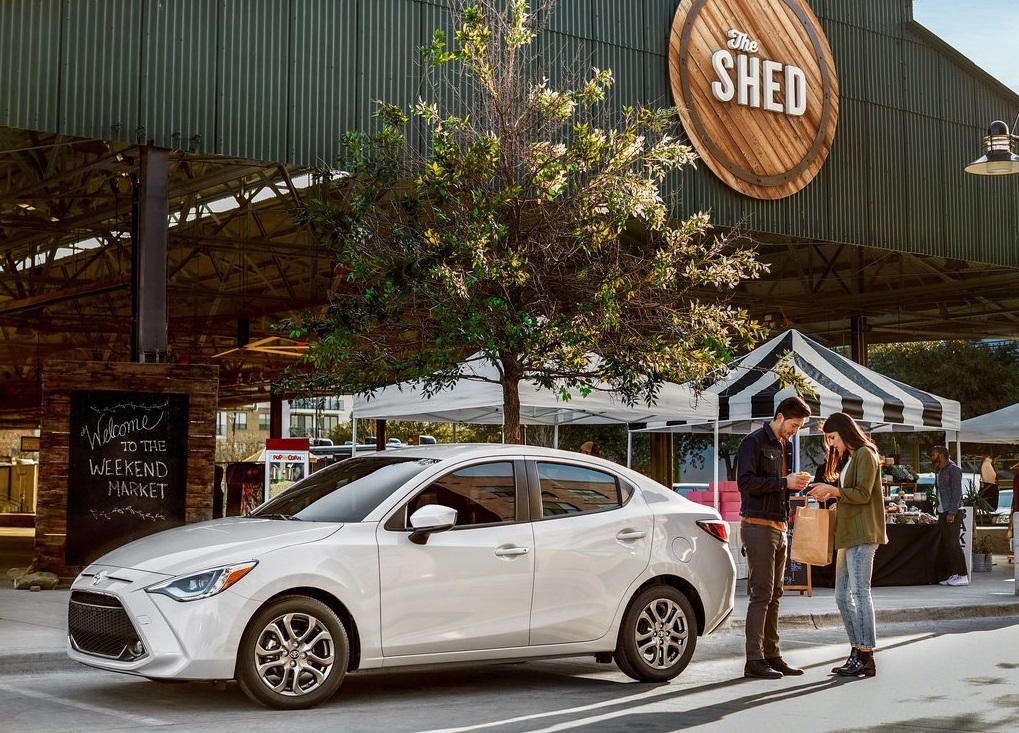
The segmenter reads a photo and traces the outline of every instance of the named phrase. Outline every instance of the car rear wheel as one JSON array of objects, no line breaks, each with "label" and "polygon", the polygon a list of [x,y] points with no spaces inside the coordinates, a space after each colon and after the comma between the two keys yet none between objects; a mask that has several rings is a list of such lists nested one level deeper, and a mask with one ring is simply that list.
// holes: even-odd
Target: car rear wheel
[{"label": "car rear wheel", "polygon": [[692,657],[696,644],[696,622],[692,605],[683,593],[669,585],[656,585],[644,589],[633,598],[624,615],[614,655],[615,662],[623,673],[637,681],[656,682],[671,680],[684,670]]},{"label": "car rear wheel", "polygon": [[252,699],[271,708],[291,710],[310,708],[328,699],[337,691],[346,673],[349,657],[349,644],[345,628],[336,613],[323,602],[303,596],[285,596],[269,604],[253,617],[242,638],[238,654],[237,675],[241,689]]}]

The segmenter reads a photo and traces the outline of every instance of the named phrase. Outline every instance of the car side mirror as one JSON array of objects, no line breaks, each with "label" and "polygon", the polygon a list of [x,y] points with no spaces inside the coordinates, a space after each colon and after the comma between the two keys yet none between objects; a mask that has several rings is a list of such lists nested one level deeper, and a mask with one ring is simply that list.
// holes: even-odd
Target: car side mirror
[{"label": "car side mirror", "polygon": [[425,544],[429,535],[433,533],[445,531],[452,528],[456,524],[457,511],[452,508],[436,504],[429,504],[415,511],[409,518],[409,522],[413,530],[409,538],[413,542],[417,544]]}]

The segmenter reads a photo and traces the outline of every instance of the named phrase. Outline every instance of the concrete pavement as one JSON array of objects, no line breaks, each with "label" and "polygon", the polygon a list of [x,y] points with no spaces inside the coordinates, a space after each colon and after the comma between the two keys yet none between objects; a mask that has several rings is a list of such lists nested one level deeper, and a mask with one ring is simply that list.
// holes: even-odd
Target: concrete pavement
[{"label": "concrete pavement", "polygon": [[[27,672],[63,666],[79,666],[67,658],[65,653],[66,619],[69,590],[34,591],[15,589],[6,577],[7,564],[26,556],[22,544],[31,549],[31,544],[8,540],[10,533],[8,529],[0,546],[0,675]],[[1019,616],[1019,598],[1016,594],[1014,568],[1003,555],[995,555],[991,573],[972,573],[970,586],[952,587],[938,585],[879,587],[873,590],[878,624],[903,622],[934,623],[941,619],[994,616]],[[781,602],[781,623],[783,627],[840,627],[842,622],[835,606],[833,588],[814,588],[811,595],[797,591],[787,591]],[[747,604],[745,579],[737,583],[736,606],[727,627],[731,633],[742,633]]]}]

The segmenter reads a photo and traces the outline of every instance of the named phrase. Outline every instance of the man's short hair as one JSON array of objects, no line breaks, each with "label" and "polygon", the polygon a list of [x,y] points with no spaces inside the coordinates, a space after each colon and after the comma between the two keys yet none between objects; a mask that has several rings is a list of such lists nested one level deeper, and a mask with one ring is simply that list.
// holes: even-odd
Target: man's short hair
[{"label": "man's short hair", "polygon": [[778,405],[775,412],[775,418],[780,414],[786,419],[795,418],[801,418],[805,419],[811,416],[811,409],[802,397],[797,395],[785,398]]},{"label": "man's short hair", "polygon": [[930,453],[933,454],[937,453],[945,457],[945,458],[949,458],[950,454],[948,449],[946,446],[942,446],[938,445],[931,448]]}]

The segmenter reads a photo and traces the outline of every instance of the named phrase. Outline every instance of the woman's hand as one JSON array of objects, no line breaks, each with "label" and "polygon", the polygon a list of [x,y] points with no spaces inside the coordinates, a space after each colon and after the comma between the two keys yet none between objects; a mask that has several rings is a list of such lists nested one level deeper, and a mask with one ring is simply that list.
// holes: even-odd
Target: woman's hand
[{"label": "woman's hand", "polygon": [[829,499],[838,498],[841,492],[837,487],[828,484],[821,483],[813,485],[807,493],[819,502],[823,503]]}]

